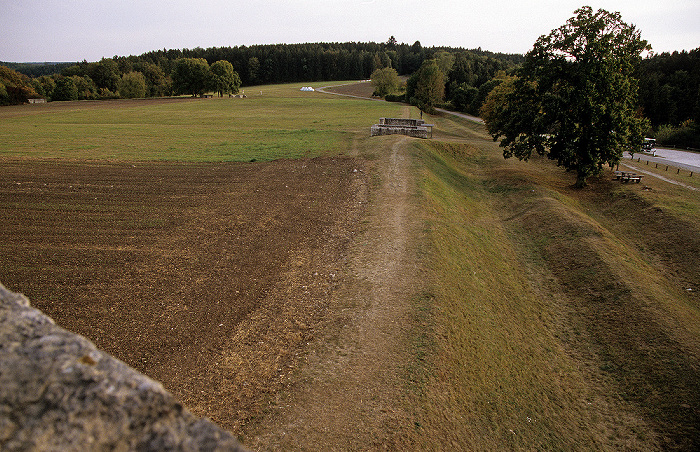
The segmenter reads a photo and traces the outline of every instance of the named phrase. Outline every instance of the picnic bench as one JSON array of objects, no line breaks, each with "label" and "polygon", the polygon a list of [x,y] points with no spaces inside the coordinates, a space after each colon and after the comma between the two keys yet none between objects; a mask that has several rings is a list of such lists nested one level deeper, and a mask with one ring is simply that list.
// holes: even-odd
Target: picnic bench
[{"label": "picnic bench", "polygon": [[626,183],[633,182],[640,183],[644,175],[639,175],[633,172],[621,171],[614,171],[615,180],[619,180]]}]

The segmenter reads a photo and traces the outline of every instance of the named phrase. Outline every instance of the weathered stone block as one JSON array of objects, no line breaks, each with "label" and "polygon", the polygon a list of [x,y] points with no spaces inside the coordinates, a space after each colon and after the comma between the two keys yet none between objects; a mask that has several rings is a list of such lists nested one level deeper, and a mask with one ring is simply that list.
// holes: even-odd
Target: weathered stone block
[{"label": "weathered stone block", "polygon": [[0,284],[0,451],[110,450],[123,451],[245,451],[233,435],[205,419],[198,418],[185,409],[157,382],[136,371],[117,359],[99,350],[87,339],[56,326],[51,319],[32,307],[25,296],[13,293]]}]

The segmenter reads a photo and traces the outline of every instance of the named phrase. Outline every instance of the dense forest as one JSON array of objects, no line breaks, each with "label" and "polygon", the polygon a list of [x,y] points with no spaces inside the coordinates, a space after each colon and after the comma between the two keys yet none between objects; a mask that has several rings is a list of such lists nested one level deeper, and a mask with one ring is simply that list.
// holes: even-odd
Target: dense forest
[{"label": "dense forest", "polygon": [[[470,50],[450,48],[424,48],[418,41],[412,45],[402,44],[390,40],[386,43],[328,43],[249,46],[159,50],[146,53],[139,56],[117,56],[93,62],[53,65],[0,63],[32,78],[32,84],[40,96],[56,100],[49,77],[56,83],[61,77],[71,77],[78,86],[78,99],[91,99],[117,97],[119,80],[123,75],[134,71],[142,73],[146,80],[147,96],[157,96],[174,94],[168,80],[177,60],[183,58],[203,58],[210,64],[223,60],[230,62],[242,81],[242,86],[279,83],[368,79],[376,68],[392,67],[401,75],[409,75],[416,71],[426,59],[433,58],[436,53],[462,54],[473,63],[467,70],[474,71],[475,77],[469,75],[461,78],[472,78],[477,84],[493,77],[497,71],[519,64],[523,59],[523,55],[501,54],[484,51],[480,49]],[[49,75],[52,66],[55,70]]]},{"label": "dense forest", "polygon": [[[117,56],[94,62],[62,63],[58,64],[10,63],[4,65],[26,77],[25,87],[20,88],[16,78],[6,77],[4,98],[0,99],[0,103],[18,103],[32,97],[42,97],[50,101],[107,99],[123,97],[153,97],[183,94],[195,94],[200,90],[192,89],[193,83],[178,83],[176,67],[185,59],[212,66],[221,61],[231,63],[236,79],[243,86],[282,83],[368,79],[376,69],[391,68],[399,75],[407,77],[417,72],[425,62],[435,59],[439,61],[444,89],[444,106],[477,114],[480,104],[494,85],[492,81],[497,74],[512,70],[523,61],[524,55],[495,53],[481,50],[443,47],[424,47],[417,41],[411,45],[399,43],[392,37],[385,43],[324,43],[290,44],[159,50],[148,52],[139,56]],[[141,82],[144,88],[134,87]]]},{"label": "dense forest", "polygon": [[[33,97],[42,97],[48,100],[85,100],[127,97],[154,97],[181,94],[171,78],[177,61],[185,58],[205,60],[209,66],[221,60],[229,62],[243,86],[282,83],[368,79],[376,69],[393,68],[399,75],[407,77],[417,73],[426,62],[434,60],[443,76],[444,88],[443,107],[475,114],[490,91],[507,74],[513,74],[524,59],[524,55],[495,53],[476,49],[440,47],[423,47],[418,41],[411,45],[399,43],[392,37],[385,43],[315,43],[156,50],[137,56],[117,56],[96,62],[60,63],[0,63],[0,104],[22,103]],[[638,69],[640,112],[649,119],[652,127],[648,135],[656,135],[659,141],[686,146],[698,147],[698,125],[700,121],[700,48],[694,50],[653,55],[643,60]],[[142,83],[144,88],[133,90],[134,83]],[[407,100],[401,95],[394,95],[393,100]]]}]

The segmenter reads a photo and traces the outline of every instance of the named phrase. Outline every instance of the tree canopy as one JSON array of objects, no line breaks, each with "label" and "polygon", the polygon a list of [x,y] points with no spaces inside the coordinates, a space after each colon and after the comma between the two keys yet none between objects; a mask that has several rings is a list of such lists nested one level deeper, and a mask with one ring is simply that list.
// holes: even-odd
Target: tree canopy
[{"label": "tree canopy", "polygon": [[30,82],[28,77],[4,66],[0,66],[0,105],[5,105],[16,104],[26,102],[28,98],[35,97],[39,97]]},{"label": "tree canopy", "polygon": [[205,59],[199,58],[181,58],[176,61],[172,73],[173,87],[176,93],[181,94],[190,94],[193,96],[204,94],[212,85],[212,80],[209,65]]},{"label": "tree canopy", "polygon": [[62,76],[57,79],[55,87],[53,92],[52,99],[56,101],[63,101],[78,100],[78,90],[72,77]]},{"label": "tree canopy", "polygon": [[145,76],[140,72],[130,72],[123,75],[118,84],[118,90],[121,97],[128,98],[142,98],[146,96],[146,85]]},{"label": "tree canopy", "polygon": [[231,63],[225,60],[220,60],[212,64],[210,68],[212,75],[214,89],[219,93],[219,96],[223,96],[223,94],[234,94],[238,93],[241,84],[241,80],[237,72],[235,72]]},{"label": "tree canopy", "polygon": [[374,71],[371,76],[371,83],[374,88],[374,95],[381,97],[394,93],[400,88],[401,82],[395,69],[388,67],[383,68],[379,68]]},{"label": "tree canopy", "polygon": [[514,156],[526,161],[535,152],[556,161],[561,166],[577,172],[577,187],[585,186],[587,177],[600,173],[604,164],[614,165],[618,163],[624,151],[640,149],[645,122],[636,109],[637,81],[633,75],[644,51],[650,49],[634,26],[623,22],[619,13],[611,13],[601,9],[595,12],[588,6],[575,11],[575,15],[566,24],[539,38],[525,58],[525,62],[518,72],[518,77],[506,93],[499,91],[502,102],[492,102],[487,127],[494,140],[501,139],[505,159]]},{"label": "tree canopy", "polygon": [[416,105],[423,111],[431,112],[437,104],[443,100],[445,95],[445,83],[446,79],[445,75],[440,69],[436,60],[426,60],[415,74],[411,76],[407,82],[407,87],[406,96],[412,104]]}]

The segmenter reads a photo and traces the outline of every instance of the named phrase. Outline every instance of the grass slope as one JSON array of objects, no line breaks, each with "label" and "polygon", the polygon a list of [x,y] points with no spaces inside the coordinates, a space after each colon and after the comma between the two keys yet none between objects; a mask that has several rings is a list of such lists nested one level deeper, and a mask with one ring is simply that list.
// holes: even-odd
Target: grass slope
[{"label": "grass slope", "polygon": [[[433,352],[419,393],[425,409],[419,427],[428,448],[468,450],[526,450],[693,449],[700,445],[699,392],[700,312],[696,288],[700,232],[695,215],[679,217],[673,207],[683,203],[693,213],[697,207],[692,192],[673,192],[661,186],[649,192],[638,186],[622,187],[602,178],[591,191],[572,191],[570,176],[543,159],[528,163],[502,160],[496,147],[473,126],[445,119],[453,125],[445,128],[445,142],[422,142],[417,152],[423,163],[422,183],[430,241],[432,281],[433,340],[424,341]],[[652,238],[641,238],[644,227],[639,215],[641,205],[658,216],[645,215],[656,231]]]}]

